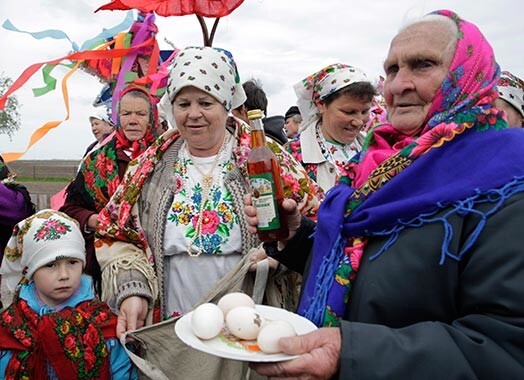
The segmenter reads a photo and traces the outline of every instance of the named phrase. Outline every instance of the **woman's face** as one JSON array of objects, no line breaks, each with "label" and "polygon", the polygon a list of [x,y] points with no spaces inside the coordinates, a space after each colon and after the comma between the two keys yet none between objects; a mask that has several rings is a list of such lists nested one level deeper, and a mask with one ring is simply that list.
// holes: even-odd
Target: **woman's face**
[{"label": "woman's face", "polygon": [[499,109],[504,111],[506,115],[509,128],[510,127],[524,127],[524,119],[518,111],[509,103],[503,99],[497,98],[495,101],[495,107]]},{"label": "woman's face", "polygon": [[343,144],[348,144],[354,141],[357,136],[370,117],[369,113],[371,106],[371,102],[357,98],[349,94],[343,94],[327,105],[321,101],[317,104],[318,109],[322,116],[322,132],[327,140],[334,141]]},{"label": "woman's face", "polygon": [[111,132],[112,132],[113,128],[110,124],[105,121],[99,119],[91,116],[90,120],[91,124],[92,132],[98,142],[102,142],[104,138],[104,136]]},{"label": "woman's face", "polygon": [[384,94],[387,106],[388,119],[395,128],[407,135],[414,135],[423,126],[434,97],[446,76],[452,61],[454,49],[448,47],[453,38],[451,31],[442,22],[425,22],[411,25],[399,33],[392,41],[388,55],[384,65],[386,76],[384,87]]},{"label": "woman's face", "polygon": [[225,128],[228,114],[224,106],[213,97],[205,92],[191,86],[182,89],[176,96],[173,102],[173,110],[176,126],[184,139],[186,139],[191,155],[205,157],[217,154],[223,142],[225,134]]},{"label": "woman's face", "polygon": [[121,98],[119,106],[119,112],[120,126],[126,138],[131,141],[136,141],[142,139],[145,135],[148,128],[150,128],[150,103],[146,99],[129,94],[126,94]]}]

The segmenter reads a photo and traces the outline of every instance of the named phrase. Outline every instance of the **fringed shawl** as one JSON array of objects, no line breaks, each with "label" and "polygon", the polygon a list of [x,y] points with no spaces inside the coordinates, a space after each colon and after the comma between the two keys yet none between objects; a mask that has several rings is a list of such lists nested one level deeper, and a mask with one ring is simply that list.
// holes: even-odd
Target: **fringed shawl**
[{"label": "fringed shawl", "polygon": [[[390,236],[375,257],[387,250],[397,239],[401,231],[407,227],[418,227],[434,222],[442,223],[445,229],[440,261],[442,265],[446,257],[459,260],[475,242],[482,230],[487,218],[498,210],[504,201],[516,193],[524,191],[524,160],[521,153],[524,140],[523,132],[508,130],[500,112],[490,105],[497,96],[495,87],[500,73],[491,48],[478,29],[448,10],[439,13],[454,20],[459,30],[458,42],[449,72],[433,100],[428,120],[419,137],[412,138],[404,135],[389,124],[378,127],[369,137],[360,156],[351,161],[347,177],[341,179],[341,183],[329,192],[319,211],[318,223],[314,244],[311,270],[306,282],[298,311],[319,326],[335,326],[345,314],[351,289],[369,236]],[[453,215],[479,214],[481,218],[476,228],[460,252],[449,252],[449,246],[453,233],[447,219]],[[481,213],[474,207],[487,201],[493,205],[487,213]],[[445,208],[449,210],[443,217],[436,217],[437,213]]]}]

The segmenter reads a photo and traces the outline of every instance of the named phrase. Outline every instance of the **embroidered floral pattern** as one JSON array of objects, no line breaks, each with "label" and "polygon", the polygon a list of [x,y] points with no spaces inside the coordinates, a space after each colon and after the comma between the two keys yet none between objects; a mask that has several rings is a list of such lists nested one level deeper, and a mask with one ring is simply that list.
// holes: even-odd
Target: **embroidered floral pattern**
[{"label": "embroidered floral pattern", "polygon": [[[313,95],[312,100],[324,99],[332,93],[352,82],[358,81],[363,74],[359,70],[344,64],[334,64],[326,67],[302,80],[303,87],[308,91],[312,91]],[[330,79],[327,81],[324,79]]]},{"label": "embroidered floral pattern", "polygon": [[[107,347],[100,331],[96,324],[90,323],[84,326],[84,316],[80,313],[76,311],[71,311],[71,318],[66,319],[58,315],[56,319],[55,333],[64,349],[65,356],[71,361],[77,363],[79,379],[84,378],[91,378],[98,375],[98,370],[102,363],[102,360],[108,356]],[[93,315],[95,322],[100,323],[108,320],[108,314],[105,312]]]},{"label": "embroidered floral pattern", "polygon": [[[27,233],[31,227],[34,219],[37,218],[41,218],[45,219],[49,218],[53,215],[53,211],[48,211],[44,210],[40,211],[25,219],[25,223],[20,223],[14,226],[13,229],[12,235],[16,237],[16,245],[11,246],[8,244],[5,249],[4,254],[4,259],[11,261],[17,261],[21,257],[23,250],[24,245],[23,242],[23,238]],[[51,228],[57,228],[59,232],[56,231],[51,234],[55,235],[63,231],[63,226],[56,227]],[[65,233],[70,230],[66,228]]]},{"label": "embroidered floral pattern", "polygon": [[[136,160],[130,162],[123,180],[123,186],[119,187],[106,207],[100,212],[98,229],[95,244],[100,255],[111,255],[113,245],[111,241],[127,242],[143,250],[147,260],[154,265],[154,258],[148,247],[147,239],[139,221],[137,202],[144,184],[150,177],[157,163],[161,160],[164,153],[180,136],[175,130],[164,134],[159,138]],[[280,163],[285,196],[292,198],[297,202],[300,211],[305,215],[312,216],[316,215],[319,203],[324,196],[317,184],[308,177],[304,170],[292,156],[283,150],[278,144],[271,142],[267,145],[272,149]],[[248,125],[237,122],[234,138],[236,139],[233,150],[232,164],[238,167],[247,179],[246,161],[250,148],[250,138]],[[174,222],[177,217],[178,223],[187,222],[193,224],[190,218],[190,209],[183,209],[186,205],[176,204],[170,211]],[[229,221],[229,215],[226,207],[220,207],[218,200],[212,200],[218,204],[215,210],[226,226]],[[181,188],[180,193],[185,190]]]},{"label": "embroidered floral pattern", "polygon": [[83,182],[84,188],[87,193],[93,200],[95,209],[99,211],[105,206],[120,183],[120,179],[118,173],[118,168],[116,148],[116,138],[114,138],[101,148],[90,154],[84,161],[80,169],[81,179]]},{"label": "embroidered floral pattern", "polygon": [[[216,184],[210,188],[210,196],[204,207],[202,223],[202,236],[195,239],[194,244],[203,250],[204,253],[211,254],[218,254],[222,253],[221,247],[227,242],[234,224],[238,224],[238,218],[234,213],[234,207],[231,196],[228,192],[223,190],[219,184]],[[186,228],[185,237],[191,239],[195,236],[198,223],[202,200],[202,187],[199,183],[189,189],[182,188],[174,197],[174,201],[168,216],[168,221],[175,223],[178,226],[182,226]],[[175,163],[174,168],[174,175],[179,178],[184,183],[189,183],[188,172],[188,167],[194,167],[193,161],[188,158],[182,158]],[[218,177],[221,178],[230,171],[233,165],[227,162],[219,165],[221,172]]]},{"label": "embroidered floral pattern", "polygon": [[34,238],[35,241],[44,240],[46,241],[51,240],[55,240],[59,239],[64,235],[71,231],[71,227],[62,222],[55,219],[49,219],[44,221],[40,227],[36,232]]},{"label": "embroidered floral pattern", "polygon": [[[339,178],[347,173],[347,166],[351,158],[357,154],[360,149],[360,144],[356,141],[350,144],[345,145],[328,142],[323,137],[318,125],[310,128],[316,128],[317,141],[322,154],[327,161],[335,165],[337,172],[337,178],[334,184],[338,183]],[[302,165],[311,179],[317,182],[317,176],[319,164],[315,163],[304,163],[302,160],[302,152],[300,139],[300,135],[294,139],[289,141],[285,146],[286,150]]]}]

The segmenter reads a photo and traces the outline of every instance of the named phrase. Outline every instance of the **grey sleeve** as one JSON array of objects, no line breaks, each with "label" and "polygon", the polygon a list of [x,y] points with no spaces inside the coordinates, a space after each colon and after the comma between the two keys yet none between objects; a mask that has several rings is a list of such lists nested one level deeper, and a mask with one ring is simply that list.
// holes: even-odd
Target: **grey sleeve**
[{"label": "grey sleeve", "polygon": [[127,298],[133,296],[137,296],[145,298],[148,300],[149,307],[152,308],[153,296],[145,276],[140,271],[134,270],[122,270],[118,273],[117,286],[116,306],[118,311],[122,302]]}]

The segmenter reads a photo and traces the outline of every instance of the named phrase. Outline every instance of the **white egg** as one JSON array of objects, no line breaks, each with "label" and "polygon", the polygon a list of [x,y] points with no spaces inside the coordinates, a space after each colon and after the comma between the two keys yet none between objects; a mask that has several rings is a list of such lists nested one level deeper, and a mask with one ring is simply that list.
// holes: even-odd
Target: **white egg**
[{"label": "white egg", "polygon": [[227,318],[227,315],[230,310],[236,307],[242,306],[246,306],[254,308],[255,307],[255,303],[251,297],[244,293],[238,292],[232,292],[234,293],[229,293],[225,295],[218,301],[217,305],[220,307],[224,314],[224,317]]},{"label": "white egg", "polygon": [[230,310],[226,317],[226,325],[230,333],[241,339],[250,340],[255,340],[263,323],[263,319],[255,309],[247,306],[239,306]]},{"label": "white egg", "polygon": [[210,303],[205,303],[198,306],[193,312],[191,316],[191,327],[194,335],[201,339],[207,340],[213,338],[219,334],[224,324],[224,316],[222,310],[217,305]]},{"label": "white egg", "polygon": [[259,347],[264,353],[271,354],[281,352],[278,343],[280,338],[296,336],[297,334],[293,326],[289,322],[280,320],[276,320],[268,323],[263,326],[258,335],[257,339],[257,343]]}]

